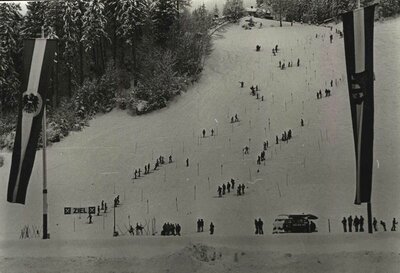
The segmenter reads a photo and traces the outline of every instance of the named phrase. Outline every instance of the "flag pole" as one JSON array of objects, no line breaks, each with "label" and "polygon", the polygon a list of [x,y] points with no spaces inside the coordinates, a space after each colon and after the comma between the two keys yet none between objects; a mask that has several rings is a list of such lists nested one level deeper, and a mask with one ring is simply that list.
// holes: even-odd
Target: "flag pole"
[{"label": "flag pole", "polygon": [[357,0],[357,8],[359,9],[361,7],[360,0]]},{"label": "flag pole", "polygon": [[[43,156],[43,239],[49,239],[48,228],[48,212],[47,191],[47,174],[46,153],[47,140],[46,129],[46,101],[43,101],[43,123],[42,128],[43,150],[42,148]],[[42,25],[41,32],[41,37],[45,39],[44,32],[44,28]]]},{"label": "flag pole", "polygon": [[43,112],[43,131],[42,135],[43,141],[43,150],[42,148],[43,156],[43,239],[49,239],[48,228],[48,213],[47,192],[47,178],[46,157],[46,144],[47,140],[46,131],[46,102],[42,102],[44,103]]},{"label": "flag pole", "polygon": [[372,234],[373,233],[372,224],[372,215],[371,202],[369,202],[367,203],[367,207],[368,223],[368,233]]}]

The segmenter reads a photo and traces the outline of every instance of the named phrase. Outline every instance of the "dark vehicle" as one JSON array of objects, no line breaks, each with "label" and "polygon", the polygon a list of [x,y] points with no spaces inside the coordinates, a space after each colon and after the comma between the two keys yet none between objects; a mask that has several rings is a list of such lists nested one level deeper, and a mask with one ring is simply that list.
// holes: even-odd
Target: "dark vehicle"
[{"label": "dark vehicle", "polygon": [[316,224],[312,220],[319,219],[315,215],[307,214],[282,214],[277,217],[274,222],[273,227],[273,233],[306,233],[317,232]]}]

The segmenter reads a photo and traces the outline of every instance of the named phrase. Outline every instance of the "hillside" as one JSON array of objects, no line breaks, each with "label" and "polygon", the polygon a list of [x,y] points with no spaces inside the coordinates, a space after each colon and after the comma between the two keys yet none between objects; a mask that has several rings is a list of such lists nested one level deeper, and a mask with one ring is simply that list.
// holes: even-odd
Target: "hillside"
[{"label": "hillside", "polygon": [[[116,209],[118,230],[124,234],[129,223],[149,224],[155,219],[158,236],[164,222],[181,223],[183,239],[153,237],[145,239],[131,238],[126,235],[114,240],[135,240],[146,247],[176,245],[183,246],[193,241],[211,241],[207,232],[200,234],[196,232],[196,220],[203,217],[207,231],[211,220],[215,225],[215,234],[232,255],[232,250],[254,240],[254,218],[263,218],[265,234],[272,233],[272,224],[277,214],[292,213],[311,213],[317,215],[318,238],[327,238],[320,241],[353,240],[353,236],[342,237],[341,217],[351,215],[366,215],[366,206],[353,205],[355,190],[355,157],[346,79],[343,41],[335,33],[333,44],[329,43],[330,28],[296,24],[279,28],[277,22],[257,19],[264,27],[245,30],[239,25],[232,25],[215,37],[212,55],[208,58],[200,81],[166,108],[143,116],[131,117],[125,112],[116,110],[108,114],[96,117],[84,131],[76,133],[48,149],[49,229],[52,238],[62,245],[76,239],[106,239],[111,242],[113,223],[112,211],[94,217],[92,225],[87,224],[87,215],[63,215],[63,207],[97,206],[104,199],[110,208],[114,197],[120,194],[121,206]],[[397,179],[400,162],[399,116],[400,60],[393,52],[400,44],[400,19],[376,24],[375,35],[375,115],[374,176],[372,200],[373,214],[378,220],[382,219],[390,226],[392,217],[400,218],[399,186]],[[6,203],[6,189],[0,207],[0,239],[17,240],[24,225],[41,226],[42,198],[41,194],[42,156],[38,151],[25,206]],[[133,171],[151,162],[152,168],[156,159],[162,154],[167,161],[171,153],[174,163],[164,165],[140,179],[132,180]],[[239,196],[232,192],[218,199],[217,187],[232,179],[246,186],[245,195]],[[0,170],[0,187],[7,188],[11,155],[5,152],[5,165]],[[332,89],[332,96],[317,100],[316,91],[327,88],[331,80],[338,80]],[[288,143],[275,144],[275,136],[292,129],[293,137]],[[265,164],[257,165],[256,161],[265,140],[269,141]],[[347,250],[362,256],[363,245],[348,248],[339,244],[334,247],[337,251]],[[250,95],[250,85],[258,85],[263,102]],[[286,63],[291,60],[295,65],[282,71],[277,65],[280,60]],[[375,234],[371,242],[374,246],[389,235]],[[264,240],[267,245],[271,239],[278,245],[284,236],[276,237],[269,235]],[[271,50],[277,43],[280,49],[278,56],[272,56]],[[384,256],[391,263],[398,263],[398,256]],[[34,249],[46,245],[25,240]],[[1,257],[7,257],[7,244],[3,243]],[[248,144],[250,148],[250,155],[243,155],[242,150]],[[236,113],[241,121],[231,124],[230,120]],[[302,251],[303,239],[300,235],[296,245]],[[305,237],[319,245],[313,234]],[[226,272],[227,268],[214,268],[215,272]],[[155,263],[155,273],[161,267],[161,263]],[[128,251],[130,246],[126,245],[118,251]],[[255,52],[256,45],[261,45],[261,52]],[[239,81],[245,81],[245,88],[240,88]],[[300,119],[304,119],[306,126],[300,127]],[[172,247],[174,255],[180,255],[176,248]],[[204,127],[207,137],[200,137]],[[210,129],[215,129],[215,136],[210,136]],[[329,220],[332,234],[327,234]],[[92,251],[95,256],[97,249],[95,242]],[[318,245],[317,249],[325,253],[324,247]],[[190,167],[185,166],[186,157],[190,162]],[[372,249],[376,254],[385,249]],[[297,57],[302,63],[296,68]],[[171,271],[185,272],[185,268]],[[21,247],[25,245],[24,241],[17,244]],[[343,260],[347,259],[345,255],[339,256]],[[28,256],[37,256],[32,251]]]}]

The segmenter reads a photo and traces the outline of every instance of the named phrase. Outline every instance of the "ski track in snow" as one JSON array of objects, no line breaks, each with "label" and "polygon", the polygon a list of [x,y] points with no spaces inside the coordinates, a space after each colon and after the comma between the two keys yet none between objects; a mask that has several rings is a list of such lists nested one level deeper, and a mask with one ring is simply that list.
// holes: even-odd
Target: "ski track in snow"
[{"label": "ski track in snow", "polygon": [[[112,200],[119,193],[122,205],[117,208],[117,227],[125,233],[128,222],[147,224],[155,217],[158,233],[164,222],[181,223],[183,236],[209,236],[196,233],[196,219],[204,218],[206,230],[211,220],[215,224],[217,236],[244,236],[253,234],[253,220],[260,217],[264,220],[264,233],[271,233],[273,221],[278,214],[291,213],[312,213],[320,217],[317,223],[319,234],[328,234],[328,219],[330,219],[332,233],[342,233],[340,219],[344,216],[362,214],[366,219],[366,206],[353,205],[355,190],[355,163],[353,137],[347,87],[343,41],[335,34],[333,44],[329,43],[329,28],[296,24],[292,27],[277,28],[277,22],[263,20],[263,29],[244,30],[238,25],[232,25],[217,39],[213,41],[213,51],[207,60],[200,80],[185,93],[175,99],[167,108],[141,116],[131,117],[126,112],[115,110],[108,114],[98,116],[81,132],[72,133],[65,140],[48,148],[49,230],[52,238],[59,240],[111,238],[113,225]],[[400,218],[399,185],[397,180],[400,163],[399,90],[400,58],[395,49],[400,47],[400,18],[375,24],[375,128],[372,206],[374,217],[385,220],[389,228],[393,217]],[[18,239],[24,225],[41,227],[42,199],[42,153],[38,151],[28,191],[26,206],[6,203],[6,196],[11,154],[3,152],[5,164],[0,170],[0,176],[4,202],[0,202],[0,239]],[[63,215],[63,207],[98,206],[103,199],[107,202],[110,211],[106,215],[94,216],[92,225],[85,224],[87,215]],[[160,169],[136,180],[132,180],[133,171],[151,162],[152,168],[157,157],[162,154],[167,161],[171,153],[174,163],[161,165]],[[217,198],[217,187],[231,178],[246,185],[245,196],[236,196],[236,189],[222,198]],[[293,140],[275,145],[275,136],[289,129],[293,130]],[[266,162],[258,166],[256,160],[267,138],[270,146],[266,154]],[[332,97],[316,100],[316,91],[332,88]],[[264,103],[250,95],[250,85],[258,85]],[[295,66],[282,71],[278,68],[278,60],[292,61]],[[271,56],[271,49],[277,43],[281,49],[277,56]],[[337,87],[328,87],[330,80],[342,78]],[[232,124],[229,119],[237,113],[241,122]],[[243,156],[242,148],[249,144],[251,154]],[[202,128],[207,129],[207,138],[201,138]],[[316,33],[325,35],[325,40],[315,38]],[[185,167],[185,159],[190,158],[190,168]],[[295,67],[298,56],[301,61],[301,67]],[[261,52],[254,51],[257,44],[261,45]],[[215,138],[210,136],[211,127],[215,130]],[[245,81],[245,88],[240,88],[239,81]],[[301,117],[305,122],[305,127],[300,127]]]}]

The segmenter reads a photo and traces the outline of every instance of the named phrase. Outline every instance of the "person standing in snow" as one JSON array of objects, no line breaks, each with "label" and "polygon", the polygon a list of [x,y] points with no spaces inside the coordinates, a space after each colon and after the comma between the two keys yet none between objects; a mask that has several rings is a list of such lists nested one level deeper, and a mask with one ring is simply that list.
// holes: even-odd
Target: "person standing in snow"
[{"label": "person standing in snow", "polygon": [[353,222],[353,224],[355,228],[355,232],[358,232],[359,230],[359,219],[356,215]]},{"label": "person standing in snow", "polygon": [[211,136],[214,136],[214,129],[211,129]]},{"label": "person standing in snow", "polygon": [[219,185],[218,187],[218,191],[217,189],[219,197],[222,197],[222,189]]},{"label": "person standing in snow", "polygon": [[222,194],[225,195],[226,187],[226,186],[224,183],[222,186]]},{"label": "person standing in snow", "polygon": [[238,82],[240,83],[242,89],[244,86],[244,82],[242,81]]},{"label": "person standing in snow", "polygon": [[230,190],[231,186],[229,182],[227,184],[227,192],[230,193]]},{"label": "person standing in snow", "polygon": [[301,127],[304,127],[304,121],[305,120],[301,119]]},{"label": "person standing in snow", "polygon": [[241,186],[242,189],[241,189],[243,196],[245,192],[244,193],[245,187],[245,186],[243,183]]},{"label": "person standing in snow", "polygon": [[90,212],[88,217],[87,217],[89,220],[89,222],[87,223],[92,224],[92,216]]},{"label": "person standing in snow", "polygon": [[255,226],[255,230],[256,228],[255,233],[255,234],[259,234],[259,224],[257,219],[254,220]]},{"label": "person standing in snow", "polygon": [[240,196],[241,194],[241,188],[240,183],[237,188],[237,195]]},{"label": "person standing in snow", "polygon": [[364,232],[364,226],[363,228],[364,222],[364,218],[361,216],[360,215],[359,224],[360,228],[359,229],[360,232]]},{"label": "person standing in snow", "polygon": [[382,226],[385,232],[388,231],[386,229],[386,225],[384,221],[381,220],[380,223]]},{"label": "person standing in snow", "polygon": [[352,231],[353,220],[351,214],[348,218],[348,222],[349,232],[353,232]]},{"label": "person standing in snow", "polygon": [[263,233],[263,222],[260,217],[258,221],[259,234],[262,235]]},{"label": "person standing in snow", "polygon": [[169,155],[169,163],[172,163],[172,155]]},{"label": "person standing in snow", "polygon": [[203,138],[205,138],[206,131],[207,130],[203,129],[202,134],[203,134]]},{"label": "person standing in snow", "polygon": [[396,231],[396,226],[398,223],[394,217],[392,221],[392,226],[391,231]]},{"label": "person standing in snow", "polygon": [[186,167],[189,167],[189,158],[187,158],[186,161]]},{"label": "person standing in snow", "polygon": [[344,232],[347,232],[347,222],[345,217],[343,217],[342,224],[343,224],[343,228]]},{"label": "person standing in snow", "polygon": [[276,137],[276,144],[278,144],[279,143],[279,139],[277,135]]},{"label": "person standing in snow", "polygon": [[377,221],[375,217],[373,219],[373,223],[374,231],[377,232],[378,231],[377,226]]},{"label": "person standing in snow", "polygon": [[210,234],[211,236],[214,232],[214,225],[211,221],[210,226]]},{"label": "person standing in snow", "polygon": [[231,179],[231,183],[232,189],[234,189],[235,183],[235,181],[232,177]]},{"label": "person standing in snow", "polygon": [[301,66],[300,65],[300,59],[298,57],[297,63],[297,67]]}]

